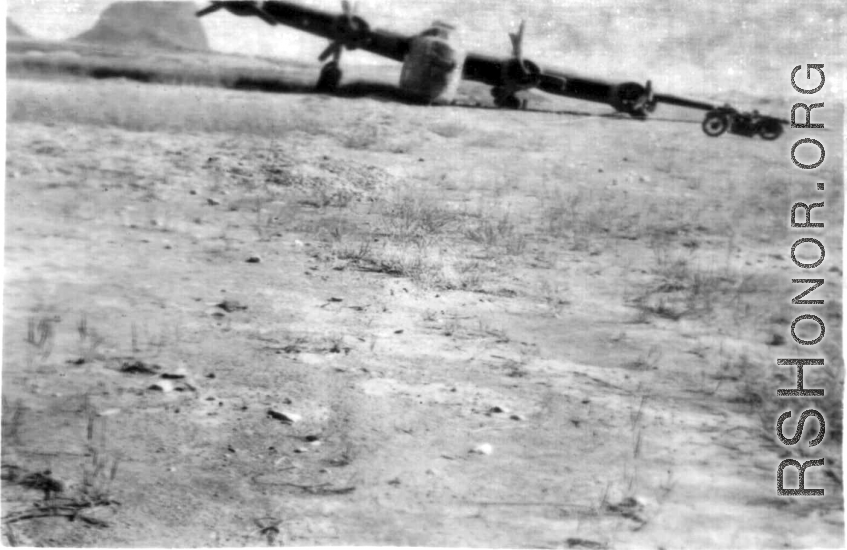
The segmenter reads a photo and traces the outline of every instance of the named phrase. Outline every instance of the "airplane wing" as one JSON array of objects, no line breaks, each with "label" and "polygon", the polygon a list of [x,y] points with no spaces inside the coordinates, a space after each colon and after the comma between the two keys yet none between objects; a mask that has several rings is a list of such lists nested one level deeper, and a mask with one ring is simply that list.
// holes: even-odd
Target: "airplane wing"
[{"label": "airplane wing", "polygon": [[271,25],[282,24],[329,40],[332,42],[320,56],[321,62],[332,55],[337,60],[342,49],[361,49],[402,63],[409,49],[411,37],[384,30],[372,30],[367,22],[356,14],[353,6],[349,1],[345,0],[341,3],[344,11],[340,14],[333,14],[289,2],[279,1],[214,1],[207,7],[197,12],[197,16],[201,17],[223,9],[237,16],[255,16]]},{"label": "airplane wing", "polygon": [[[511,33],[512,57],[499,57],[474,53],[466,54],[462,75],[464,79],[480,82],[491,86],[495,104],[501,107],[519,108],[526,104],[515,95],[520,91],[535,88],[551,94],[607,104],[619,112],[643,119],[661,103],[708,111],[702,128],[710,135],[718,135],[728,128],[735,128],[733,121],[743,119],[768,128],[760,134],[774,140],[782,131],[783,120],[754,113],[740,113],[727,105],[719,106],[704,102],[665,94],[654,94],[650,80],[643,85],[637,82],[611,82],[543,68],[522,56],[524,27],[523,21],[517,33]],[[349,0],[342,0],[342,14],[332,14],[290,2],[289,1],[212,1],[209,6],[197,12],[200,17],[223,9],[235,15],[256,17],[271,25],[282,24],[329,40],[330,44],[318,58],[322,61],[332,58],[324,67],[317,87],[335,88],[341,77],[338,62],[343,50],[361,49],[402,63],[410,51],[414,37],[383,30],[373,30],[365,20],[355,14],[355,9]]]}]

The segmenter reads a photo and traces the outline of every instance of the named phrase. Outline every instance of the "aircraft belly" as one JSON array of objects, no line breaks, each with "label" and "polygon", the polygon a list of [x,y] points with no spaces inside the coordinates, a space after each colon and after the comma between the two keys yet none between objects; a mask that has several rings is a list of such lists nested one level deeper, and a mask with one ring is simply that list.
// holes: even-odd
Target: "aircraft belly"
[{"label": "aircraft belly", "polygon": [[465,55],[463,50],[443,39],[427,36],[417,36],[411,40],[408,53],[403,64],[400,81],[400,87],[418,97],[422,100],[431,103],[449,103],[454,99],[461,79]]}]

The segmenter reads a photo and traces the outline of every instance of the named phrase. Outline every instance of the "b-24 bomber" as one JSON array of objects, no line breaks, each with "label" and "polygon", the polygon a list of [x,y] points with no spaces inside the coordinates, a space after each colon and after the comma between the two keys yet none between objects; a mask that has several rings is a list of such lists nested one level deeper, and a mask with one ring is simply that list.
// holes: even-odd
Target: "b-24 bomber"
[{"label": "b-24 bomber", "polygon": [[467,52],[458,44],[454,26],[438,21],[419,34],[411,36],[373,28],[356,13],[355,6],[347,0],[342,0],[342,13],[334,14],[286,1],[214,1],[196,14],[201,17],[223,9],[235,15],[257,17],[272,26],[284,25],[330,40],[329,44],[319,57],[324,64],[316,85],[317,90],[331,92],[339,86],[342,78],[340,62],[343,51],[361,49],[402,63],[400,90],[423,104],[444,104],[454,101],[460,80],[464,79],[490,85],[494,104],[500,108],[525,109],[528,101],[518,96],[521,92],[532,89],[555,95],[608,104],[618,112],[643,120],[661,103],[707,111],[701,127],[708,136],[716,137],[726,132],[748,137],[759,136],[767,141],[779,138],[787,121],[755,112],[741,112],[727,105],[719,106],[705,102],[654,92],[651,82],[609,82],[543,67],[523,55],[524,22],[511,36],[512,56],[503,57]]}]

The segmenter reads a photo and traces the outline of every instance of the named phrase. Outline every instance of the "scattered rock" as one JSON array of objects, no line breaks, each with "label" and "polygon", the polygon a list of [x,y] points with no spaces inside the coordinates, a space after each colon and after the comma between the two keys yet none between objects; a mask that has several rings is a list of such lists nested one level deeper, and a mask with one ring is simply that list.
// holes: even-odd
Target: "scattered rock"
[{"label": "scattered rock", "polygon": [[231,312],[241,310],[245,310],[249,307],[236,300],[225,300],[215,305],[219,308],[227,312]]},{"label": "scattered rock", "polygon": [[296,413],[281,411],[272,408],[268,410],[268,416],[275,419],[287,424],[293,424],[298,422],[302,420],[302,416]]},{"label": "scattered rock", "polygon": [[168,380],[161,380],[148,387],[149,390],[158,391],[165,393],[171,392],[175,389],[173,381]]},{"label": "scattered rock", "polygon": [[255,256],[250,256],[246,261],[246,263],[261,263],[262,261],[261,257],[257,255],[253,255]]},{"label": "scattered rock", "polygon": [[477,446],[470,450],[470,453],[475,454],[488,455],[492,454],[493,450],[493,446],[488,443],[484,443]]},{"label": "scattered rock", "polygon": [[647,522],[642,515],[645,509],[643,501],[641,499],[634,497],[627,497],[618,503],[605,503],[606,512],[618,514],[623,517],[642,524]]},{"label": "scattered rock", "polygon": [[189,374],[188,370],[183,366],[179,366],[171,371],[162,373],[160,378],[167,379],[171,379],[173,380],[186,378]]},{"label": "scattered rock", "polygon": [[568,548],[583,548],[591,550],[602,550],[609,547],[604,543],[586,539],[572,537],[565,540]]},{"label": "scattered rock", "polygon": [[67,484],[53,475],[50,469],[45,471],[32,473],[27,475],[20,480],[20,485],[33,489],[44,491],[45,496],[55,493],[63,493]]},{"label": "scattered rock", "polygon": [[154,364],[147,364],[139,360],[132,361],[123,362],[119,368],[120,372],[132,374],[146,374],[150,375],[155,374],[162,368],[158,365]]},{"label": "scattered rock", "polygon": [[211,206],[217,206],[221,204],[221,203],[219,200],[211,198],[208,198],[207,200],[207,204]]}]

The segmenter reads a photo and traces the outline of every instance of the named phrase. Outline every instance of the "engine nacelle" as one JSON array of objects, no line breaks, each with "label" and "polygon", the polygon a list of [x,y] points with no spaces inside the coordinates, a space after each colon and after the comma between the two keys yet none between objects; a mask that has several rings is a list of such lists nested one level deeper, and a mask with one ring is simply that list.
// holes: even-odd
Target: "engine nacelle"
[{"label": "engine nacelle", "polygon": [[400,81],[400,87],[422,101],[429,103],[451,103],[455,97],[461,79],[466,52],[458,43],[454,26],[435,21],[431,27],[419,35],[412,38],[409,50],[403,64]]},{"label": "engine nacelle", "polygon": [[652,87],[649,81],[646,86],[636,82],[627,82],[616,85],[612,88],[611,95],[609,102],[617,111],[626,113],[636,117],[644,117],[655,109],[655,100],[652,93]]}]

